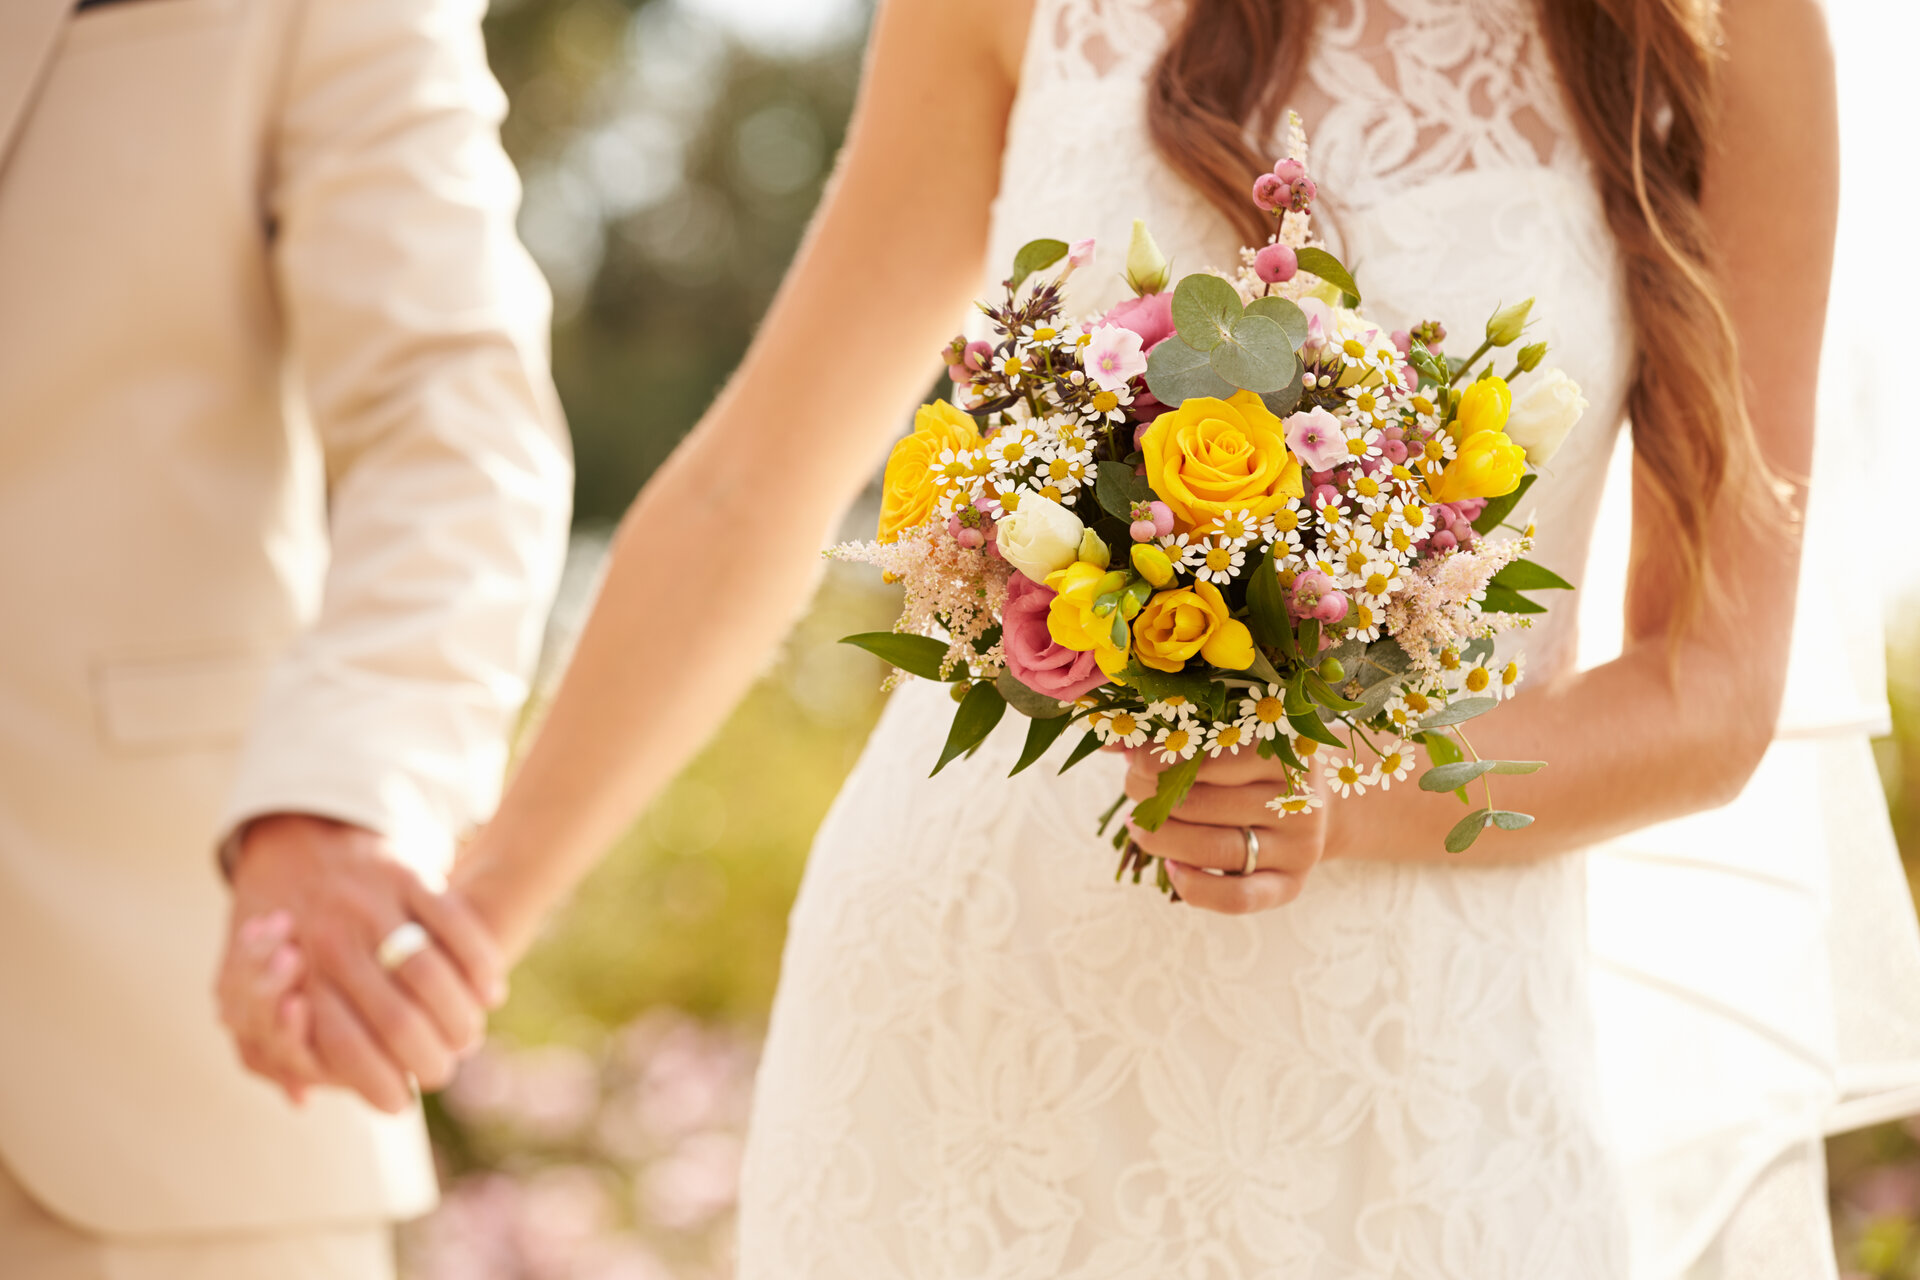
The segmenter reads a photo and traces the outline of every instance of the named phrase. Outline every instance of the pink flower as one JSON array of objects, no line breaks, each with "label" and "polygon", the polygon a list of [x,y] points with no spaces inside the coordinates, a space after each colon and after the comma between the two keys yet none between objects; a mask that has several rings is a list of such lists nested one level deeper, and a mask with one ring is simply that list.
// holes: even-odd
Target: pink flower
[{"label": "pink flower", "polygon": [[1070,267],[1076,269],[1087,266],[1092,260],[1095,249],[1095,240],[1091,237],[1074,243],[1069,251],[1068,260]]},{"label": "pink flower", "polygon": [[1134,330],[1115,324],[1104,324],[1092,330],[1091,339],[1083,352],[1083,365],[1089,377],[1105,391],[1120,391],[1134,377],[1144,373],[1147,367],[1147,359],[1142,348],[1142,336]]},{"label": "pink flower", "polygon": [[1325,408],[1316,406],[1313,410],[1295,413],[1286,418],[1285,435],[1288,446],[1304,465],[1315,471],[1329,471],[1348,459],[1346,441],[1338,419]]},{"label": "pink flower", "polygon": [[1002,607],[1003,647],[1007,668],[1016,680],[1034,692],[1068,702],[1107,682],[1107,675],[1099,668],[1093,651],[1078,652],[1056,643],[1048,629],[1048,614],[1055,592],[1017,572],[1009,580],[1005,602]]},{"label": "pink flower", "polygon": [[1173,297],[1169,291],[1125,299],[1109,310],[1104,317],[1105,322],[1131,330],[1140,336],[1143,350],[1150,352],[1159,342],[1173,335],[1175,330],[1171,309]]}]

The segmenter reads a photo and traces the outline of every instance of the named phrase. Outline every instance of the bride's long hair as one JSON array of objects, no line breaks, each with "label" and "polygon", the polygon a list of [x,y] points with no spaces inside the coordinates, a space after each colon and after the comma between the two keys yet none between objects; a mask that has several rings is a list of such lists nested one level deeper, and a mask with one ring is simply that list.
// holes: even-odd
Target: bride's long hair
[{"label": "bride's long hair", "polygon": [[[1665,521],[1676,631],[1717,594],[1705,553],[1708,527],[1716,519],[1749,517],[1764,468],[1743,405],[1734,331],[1718,290],[1713,246],[1699,204],[1704,169],[1717,133],[1718,64],[1716,7],[1704,0],[1534,0],[1545,41],[1562,82],[1623,261],[1636,338],[1635,376],[1628,397],[1640,493],[1653,499]],[[1247,197],[1251,177],[1271,163],[1250,145],[1249,136],[1272,137],[1287,94],[1302,71],[1311,43],[1318,0],[1192,0],[1149,85],[1150,133],[1163,159],[1258,244],[1271,227]]]}]

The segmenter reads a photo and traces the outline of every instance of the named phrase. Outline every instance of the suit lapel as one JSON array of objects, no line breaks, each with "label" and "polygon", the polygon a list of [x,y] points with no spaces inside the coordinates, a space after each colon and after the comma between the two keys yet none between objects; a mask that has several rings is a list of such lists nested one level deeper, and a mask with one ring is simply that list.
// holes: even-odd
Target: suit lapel
[{"label": "suit lapel", "polygon": [[6,162],[32,105],[42,87],[60,37],[72,15],[74,0],[0,0],[0,173],[4,173]]}]

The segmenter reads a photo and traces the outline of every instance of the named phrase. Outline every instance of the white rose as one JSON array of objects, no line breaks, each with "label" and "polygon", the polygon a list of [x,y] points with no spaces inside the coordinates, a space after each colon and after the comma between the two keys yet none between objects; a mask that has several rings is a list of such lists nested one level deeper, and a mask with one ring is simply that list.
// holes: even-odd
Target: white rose
[{"label": "white rose", "polygon": [[1569,431],[1588,406],[1579,386],[1559,368],[1545,368],[1529,376],[1514,399],[1505,430],[1510,439],[1524,450],[1528,463],[1537,466],[1546,465],[1557,452]]},{"label": "white rose", "polygon": [[1018,570],[1034,581],[1043,583],[1049,574],[1073,564],[1077,560],[1085,528],[1081,520],[1059,503],[1039,494],[1022,493],[1017,510],[1000,520],[997,527],[997,544],[1001,555]]}]

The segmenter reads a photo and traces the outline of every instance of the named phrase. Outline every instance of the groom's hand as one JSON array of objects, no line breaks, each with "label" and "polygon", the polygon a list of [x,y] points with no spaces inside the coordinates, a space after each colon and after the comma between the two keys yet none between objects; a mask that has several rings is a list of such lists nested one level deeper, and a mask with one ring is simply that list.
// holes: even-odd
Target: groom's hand
[{"label": "groom's hand", "polygon": [[[244,922],[284,911],[292,919],[291,937],[305,955],[313,1057],[278,1050],[269,1035],[252,1036],[236,1025],[242,1057],[252,1069],[286,1083],[334,1083],[353,1089],[381,1111],[402,1112],[414,1097],[408,1076],[430,1090],[446,1083],[458,1058],[475,1044],[484,1026],[486,1008],[498,1003],[503,981],[500,954],[485,930],[457,898],[432,894],[373,831],[305,815],[272,815],[248,824],[232,869],[234,901],[225,971],[245,963]],[[387,972],[377,960],[380,942],[409,919],[424,924],[435,943]],[[323,1080],[302,1080],[315,1061],[326,1074]]]}]

